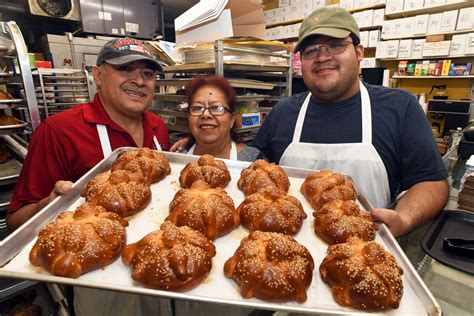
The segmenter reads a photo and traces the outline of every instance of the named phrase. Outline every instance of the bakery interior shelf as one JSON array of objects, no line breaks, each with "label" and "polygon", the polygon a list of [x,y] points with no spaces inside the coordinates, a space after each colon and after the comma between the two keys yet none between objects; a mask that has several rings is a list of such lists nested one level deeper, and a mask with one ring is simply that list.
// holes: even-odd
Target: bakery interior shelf
[{"label": "bakery interior shelf", "polygon": [[459,55],[455,56],[445,56],[431,57],[411,58],[406,58],[402,57],[396,58],[381,58],[378,60],[385,61],[391,61],[410,60],[430,60],[449,59],[459,59],[474,58],[474,55],[469,55],[471,56],[465,55]]},{"label": "bakery interior shelf", "polygon": [[[225,71],[235,72],[246,71],[253,71],[257,72],[264,71],[273,71],[277,72],[286,71],[288,67],[279,65],[258,64],[244,63],[237,63],[225,62],[223,65]],[[164,67],[163,71],[166,73],[199,73],[207,71],[214,71],[216,68],[214,62],[210,62],[206,63],[202,63],[188,64],[179,65]]]},{"label": "bakery interior shelf", "polygon": [[447,32],[442,32],[430,34],[424,34],[407,36],[389,37],[384,37],[381,39],[386,40],[391,40],[404,39],[408,39],[425,38],[426,36],[439,35],[449,35],[464,34],[472,32],[472,29],[467,29],[465,30],[459,30]]},{"label": "bakery interior shelf", "polygon": [[[230,84],[233,88],[261,89],[264,90],[272,90],[275,86],[274,84],[257,80],[245,79],[237,79],[229,78],[228,80]],[[193,79],[191,78],[182,78],[178,79],[161,79],[156,82],[156,86],[172,86],[183,87]]]},{"label": "bakery interior shelf", "polygon": [[473,79],[474,77],[474,75],[458,76],[399,76],[395,75],[391,77],[395,79]]},{"label": "bakery interior shelf", "polygon": [[473,6],[473,0],[458,0],[456,1],[448,1],[448,3],[429,6],[417,9],[410,10],[406,10],[399,12],[390,13],[386,13],[385,16],[390,19],[397,18],[409,17],[424,14],[430,14],[453,10],[460,9]]},{"label": "bakery interior shelf", "polygon": [[[154,95],[155,100],[160,101],[181,102],[187,102],[187,96],[183,95],[169,94],[165,94],[155,93],[155,97]],[[265,100],[271,97],[269,95],[253,94],[251,95],[238,95],[236,98],[238,103],[239,102],[248,101],[252,100],[256,101]]]}]

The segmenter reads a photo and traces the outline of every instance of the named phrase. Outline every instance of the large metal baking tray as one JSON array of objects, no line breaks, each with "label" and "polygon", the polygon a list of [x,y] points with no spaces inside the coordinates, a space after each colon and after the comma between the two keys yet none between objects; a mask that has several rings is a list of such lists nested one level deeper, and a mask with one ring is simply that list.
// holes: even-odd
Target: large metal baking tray
[{"label": "large metal baking tray", "polygon": [[[143,287],[132,280],[130,270],[119,259],[109,266],[83,275],[76,279],[54,276],[46,272],[41,268],[32,266],[29,262],[28,255],[41,227],[54,219],[64,210],[74,210],[83,200],[79,195],[84,186],[97,173],[107,171],[119,152],[126,149],[122,148],[115,151],[74,184],[71,194],[57,198],[48,206],[32,218],[24,225],[0,243],[0,276],[74,285],[125,292],[189,300],[254,307],[260,309],[306,313],[341,314],[363,313],[352,309],[339,306],[334,302],[329,287],[320,279],[319,266],[326,253],[327,246],[313,232],[313,219],[311,207],[299,191],[301,185],[310,170],[291,168],[285,168],[291,182],[289,193],[300,200],[308,216],[295,239],[307,247],[316,262],[312,282],[308,290],[308,299],[302,305],[294,302],[284,303],[271,303],[256,299],[242,299],[234,282],[223,275],[223,264],[235,252],[242,238],[249,233],[241,226],[229,234],[216,240],[217,255],[213,259],[213,266],[208,278],[193,290],[183,293],[161,291]],[[180,189],[178,180],[180,172],[186,163],[197,160],[196,156],[164,152],[170,162],[172,173],[160,182],[152,185],[152,202],[141,212],[129,218],[130,224],[127,230],[127,243],[134,243],[148,233],[157,229],[168,214],[168,207],[176,192]],[[404,294],[399,308],[385,313],[389,315],[441,315],[441,309],[430,292],[419,277],[396,241],[385,226],[381,226],[375,239],[390,250],[403,270]],[[234,200],[236,207],[243,201],[244,195],[237,187],[240,171],[250,163],[244,162],[225,160],[233,179],[225,189]],[[366,207],[370,207],[362,197],[361,203]]]},{"label": "large metal baking tray", "polygon": [[472,240],[474,235],[474,213],[457,210],[444,210],[436,219],[425,234],[421,242],[422,249],[430,256],[436,260],[448,266],[474,276],[474,261],[472,255],[466,254],[464,255],[454,254],[443,248],[443,242],[444,238],[457,238],[469,240]]},{"label": "large metal baking tray", "polygon": [[18,123],[19,124],[5,125],[0,125],[0,135],[7,135],[15,133],[19,133],[23,131],[25,131],[24,130],[28,124],[28,123],[22,121],[17,119]]}]

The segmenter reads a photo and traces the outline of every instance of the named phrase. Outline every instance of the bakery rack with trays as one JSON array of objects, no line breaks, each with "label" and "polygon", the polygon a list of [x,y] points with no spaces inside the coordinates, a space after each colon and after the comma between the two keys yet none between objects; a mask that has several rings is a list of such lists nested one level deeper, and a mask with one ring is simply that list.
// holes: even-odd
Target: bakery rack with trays
[{"label": "bakery rack with trays", "polygon": [[[178,109],[187,102],[186,96],[179,93],[193,77],[201,75],[215,75],[224,77],[229,80],[230,85],[237,91],[237,109],[248,104],[259,105],[258,112],[268,112],[268,106],[272,102],[292,94],[292,59],[287,46],[281,43],[243,39],[234,39],[230,38],[202,44],[195,47],[183,50],[183,58],[186,63],[164,67],[164,78],[158,79],[156,83],[155,104],[151,110],[165,119],[168,130],[175,134],[189,134],[187,122],[185,113]],[[253,140],[260,125],[253,125],[236,129],[240,141],[247,142]],[[267,108],[260,108],[261,104]]]},{"label": "bakery rack with trays", "polygon": [[[299,304],[294,302],[282,303],[267,302],[257,299],[242,299],[234,282],[223,275],[223,263],[230,257],[248,232],[241,226],[230,233],[215,240],[217,255],[213,259],[213,267],[208,277],[200,285],[188,292],[176,292],[156,290],[142,286],[132,280],[129,269],[118,259],[110,265],[98,270],[87,273],[76,279],[54,276],[37,267],[33,267],[29,262],[28,255],[41,227],[55,219],[61,212],[74,209],[83,202],[80,193],[89,180],[99,173],[108,171],[119,153],[133,148],[120,148],[103,160],[73,185],[72,191],[69,195],[56,198],[51,204],[38,213],[20,228],[0,243],[0,277],[25,279],[78,286],[83,286],[130,293],[204,302],[251,307],[258,309],[304,313],[341,314],[363,314],[363,312],[339,306],[334,302],[329,288],[321,279],[318,272],[319,266],[326,253],[327,245],[317,238],[312,228],[313,222],[312,209],[299,190],[302,183],[310,170],[283,167],[290,179],[291,184],[289,193],[300,200],[308,216],[298,234],[293,237],[309,250],[315,262],[312,282],[307,290],[308,298],[306,302]],[[159,229],[160,225],[168,214],[168,207],[176,192],[180,189],[178,180],[180,172],[187,163],[197,160],[197,156],[163,152],[170,162],[172,173],[158,183],[152,184],[152,201],[144,210],[129,218],[130,225],[127,229],[127,244],[135,242],[149,232]],[[390,315],[441,315],[440,307],[386,227],[381,224],[375,240],[381,243],[392,253],[403,270],[404,294],[399,308],[384,313]],[[224,160],[232,176],[232,180],[225,189],[237,206],[243,201],[244,195],[236,186],[242,169],[248,166],[247,162]],[[370,205],[362,195],[358,201],[365,210],[370,209]]]}]

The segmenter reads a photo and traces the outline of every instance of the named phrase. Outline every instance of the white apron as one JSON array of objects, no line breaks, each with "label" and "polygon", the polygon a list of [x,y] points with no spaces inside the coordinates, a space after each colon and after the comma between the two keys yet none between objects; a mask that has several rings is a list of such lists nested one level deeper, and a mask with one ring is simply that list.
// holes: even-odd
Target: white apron
[{"label": "white apron", "polygon": [[[237,147],[235,142],[233,140],[231,143],[230,155],[229,159],[237,161]],[[196,146],[195,144],[189,149],[188,154],[194,155],[195,146]]]},{"label": "white apron", "polygon": [[294,167],[318,170],[323,169],[328,169],[332,171],[343,173],[350,176],[355,180],[357,188],[367,197],[373,207],[379,207],[386,208],[390,203],[390,192],[387,172],[381,158],[372,144],[372,130],[371,107],[370,99],[366,87],[360,82],[361,101],[362,107],[362,143],[341,143],[334,144],[304,143],[300,142],[304,119],[306,115],[307,108],[311,97],[311,93],[308,94],[300,110],[296,124],[292,142],[286,149],[281,158],[279,164]]},{"label": "white apron", "polygon": [[[74,287],[74,308],[76,316],[97,316],[120,315],[149,315],[172,316],[171,301],[168,299],[149,296],[116,292],[105,290],[80,287]],[[101,124],[96,125],[98,131],[102,150],[105,158],[109,156],[112,151],[106,126]],[[161,151],[161,147],[158,142],[156,136],[154,136],[154,142],[157,150]]]},{"label": "white apron", "polygon": [[[100,124],[96,124],[96,126],[98,133],[104,158],[108,157],[112,152],[111,146],[107,130],[106,125]],[[156,135],[154,135],[153,139],[156,149],[156,150],[160,151],[162,150],[160,145],[156,137]]]}]

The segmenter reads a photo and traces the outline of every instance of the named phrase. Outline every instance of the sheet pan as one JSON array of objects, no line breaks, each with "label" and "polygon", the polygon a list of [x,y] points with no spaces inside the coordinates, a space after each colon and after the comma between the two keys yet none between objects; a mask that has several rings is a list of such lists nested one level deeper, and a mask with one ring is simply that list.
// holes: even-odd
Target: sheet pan
[{"label": "sheet pan", "polygon": [[[345,314],[363,314],[363,312],[339,306],[333,299],[329,287],[320,279],[319,266],[326,254],[327,245],[316,236],[312,228],[313,222],[312,210],[309,204],[298,190],[309,170],[290,168],[285,168],[291,183],[289,193],[300,200],[308,216],[299,232],[294,238],[309,249],[315,262],[312,284],[308,287],[308,300],[301,304],[295,302],[283,303],[271,303],[256,299],[244,299],[240,296],[236,283],[223,275],[223,264],[232,255],[248,232],[241,226],[225,236],[218,238],[215,242],[217,253],[213,260],[213,267],[207,279],[195,289],[184,293],[161,291],[144,287],[132,280],[129,267],[125,266],[120,259],[105,268],[85,274],[76,279],[53,276],[41,268],[29,264],[28,255],[41,227],[55,218],[65,210],[73,210],[84,201],[79,195],[82,189],[95,174],[109,170],[118,153],[128,148],[122,148],[113,152],[110,157],[106,158],[74,184],[71,194],[57,198],[48,206],[32,218],[24,225],[0,243],[0,276],[58,283],[170,298],[244,306],[270,310],[303,313],[318,313],[338,315]],[[164,152],[170,162],[172,173],[159,183],[152,185],[152,202],[145,210],[129,218],[130,224],[127,230],[127,243],[136,242],[146,234],[157,229],[168,214],[168,206],[175,194],[180,189],[178,179],[181,169],[188,163],[199,158],[195,156]],[[382,224],[375,239],[390,250],[403,270],[404,294],[399,308],[384,313],[388,315],[441,315],[441,309],[428,289],[421,280],[389,231]],[[225,189],[233,199],[236,207],[243,201],[244,195],[237,187],[240,171],[250,163],[225,160],[233,179]],[[362,196],[359,201],[366,209],[371,207]]]}]

